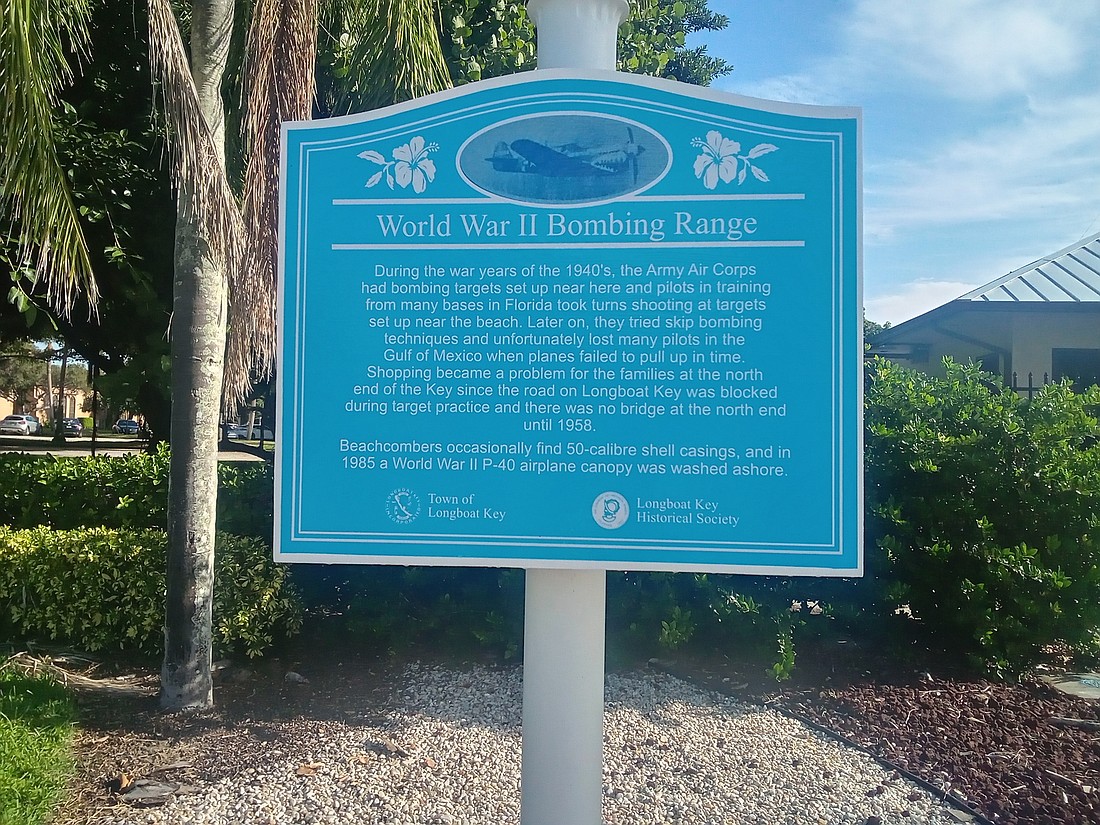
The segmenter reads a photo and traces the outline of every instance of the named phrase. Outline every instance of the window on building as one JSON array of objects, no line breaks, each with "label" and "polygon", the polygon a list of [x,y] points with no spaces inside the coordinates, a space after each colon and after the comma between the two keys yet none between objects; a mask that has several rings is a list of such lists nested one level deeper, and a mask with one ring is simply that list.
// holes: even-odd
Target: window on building
[{"label": "window on building", "polygon": [[1100,349],[1074,348],[1054,348],[1052,352],[1052,378],[1056,382],[1066,378],[1072,381],[1075,390],[1080,391],[1091,386],[1100,384]]}]

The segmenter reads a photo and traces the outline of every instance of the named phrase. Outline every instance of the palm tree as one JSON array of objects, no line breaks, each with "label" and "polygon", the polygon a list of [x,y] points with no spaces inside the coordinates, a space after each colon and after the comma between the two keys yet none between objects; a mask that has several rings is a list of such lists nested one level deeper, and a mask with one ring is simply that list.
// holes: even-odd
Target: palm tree
[{"label": "palm tree", "polygon": [[[278,123],[309,118],[313,101],[319,27],[331,36],[323,52],[353,74],[326,91],[326,108],[338,113],[403,101],[451,85],[440,41],[440,0],[254,0],[248,21],[235,21],[236,0],[192,0],[187,14],[189,54],[171,0],[149,0],[149,58],[169,127],[172,172],[177,194],[171,346],[172,398],[169,540],[164,660],[160,703],[168,710],[211,706],[211,617],[217,475],[217,424],[222,406],[235,407],[257,377],[266,379],[274,363]],[[72,75],[65,55],[86,50],[94,0],[0,0],[0,94],[6,115],[0,130],[0,218],[20,227],[19,250],[57,312],[67,314],[79,292],[94,309],[97,290],[76,209],[55,149],[52,114],[58,93]],[[240,65],[243,109],[241,137],[226,129],[237,113],[224,94],[228,75]],[[237,198],[226,160],[244,169],[243,195]],[[637,8],[652,9],[656,0],[637,0]],[[242,24],[247,23],[247,37],[237,37]],[[227,157],[229,146],[244,158]]]},{"label": "palm tree", "polygon": [[[167,710],[211,707],[211,617],[217,475],[217,426],[223,395],[232,404],[248,387],[250,372],[270,370],[274,354],[275,225],[279,120],[308,118],[312,106],[318,10],[315,0],[256,0],[249,22],[243,57],[245,182],[243,200],[236,199],[226,167],[228,111],[221,92],[234,59],[235,0],[193,0],[190,7],[189,56],[170,0],[148,0],[150,60],[169,124],[172,170],[177,193],[173,312],[171,337],[173,399],[165,656],[162,670],[161,703]],[[86,49],[93,0],[5,0],[0,21],[0,91],[6,108],[0,156],[0,195],[6,215],[20,222],[23,257],[32,263],[54,309],[65,314],[80,290],[94,306],[96,287],[74,204],[53,143],[52,108],[70,73],[65,52]],[[393,93],[399,99],[436,91],[448,82],[436,27],[435,0],[347,0],[326,6],[326,13],[365,23],[367,61],[392,66],[394,58],[418,69],[402,73]]]},{"label": "palm tree", "polygon": [[[252,12],[243,61],[245,111],[243,137],[247,161],[242,209],[237,207],[225,169],[226,109],[221,93],[232,46],[234,0],[192,0],[189,68],[169,0],[149,0],[151,61],[163,87],[173,135],[173,160],[178,192],[172,351],[172,446],[168,517],[169,541],[164,662],[161,681],[161,706],[171,709],[210,707],[213,702],[211,672],[211,620],[217,480],[217,431],[224,385],[227,404],[234,406],[247,390],[254,367],[264,374],[274,362],[278,130],[280,121],[308,119],[313,99],[318,10],[315,0],[258,0]],[[422,26],[433,0],[367,0],[361,13],[374,21],[379,51],[367,58],[380,59],[388,44],[408,41],[410,31],[421,35],[402,56],[414,64],[443,65],[435,26]],[[412,89],[412,95],[437,91],[446,75],[433,75],[434,85]],[[227,292],[241,300],[227,301]],[[228,373],[222,357],[228,352]]]},{"label": "palm tree", "polygon": [[225,171],[225,114],[220,91],[229,60],[235,3],[231,0],[202,0],[191,7],[191,58],[189,66],[177,23],[168,0],[149,0],[150,59],[154,76],[161,82],[171,131],[172,167],[177,194],[172,327],[170,336],[172,412],[170,440],[173,447],[169,478],[167,588],[164,657],[161,678],[161,705],[168,709],[206,708],[213,704],[211,669],[211,627],[217,474],[217,430],[223,379],[229,275],[240,267],[245,240],[240,216]]},{"label": "palm tree", "polygon": [[88,27],[94,0],[4,0],[0,23],[0,99],[5,115],[0,130],[0,220],[19,224],[22,233],[16,244],[21,264],[34,272],[34,279],[44,285],[51,305],[67,312],[71,307],[76,294],[83,291],[94,303],[96,289],[87,247],[80,229],[77,210],[55,150],[53,110],[59,92],[73,77],[66,58],[67,51],[80,55],[88,46]]}]

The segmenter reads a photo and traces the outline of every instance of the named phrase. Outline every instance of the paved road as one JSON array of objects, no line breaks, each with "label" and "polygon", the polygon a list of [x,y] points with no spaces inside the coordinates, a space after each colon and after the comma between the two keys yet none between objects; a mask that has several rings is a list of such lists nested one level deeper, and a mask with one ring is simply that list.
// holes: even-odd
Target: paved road
[{"label": "paved road", "polygon": [[[0,436],[0,452],[21,452],[62,456],[120,456],[143,452],[144,442],[136,437],[117,436],[113,434],[109,436],[98,435],[93,451],[92,437],[68,437],[63,445],[54,444],[49,436],[22,436],[8,435]],[[263,461],[260,457],[247,452],[232,450],[224,450],[218,454],[221,461]]]}]

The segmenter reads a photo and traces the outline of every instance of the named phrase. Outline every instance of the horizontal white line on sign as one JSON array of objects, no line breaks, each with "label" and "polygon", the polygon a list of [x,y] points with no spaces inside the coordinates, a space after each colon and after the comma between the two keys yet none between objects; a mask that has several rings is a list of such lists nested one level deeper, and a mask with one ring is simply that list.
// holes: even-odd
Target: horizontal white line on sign
[{"label": "horizontal white line on sign", "polygon": [[332,244],[331,249],[335,251],[358,250],[378,251],[383,250],[405,251],[416,250],[519,250],[548,249],[607,249],[702,248],[780,248],[805,247],[805,240],[784,240],[780,241],[665,242],[571,243],[484,244],[455,243],[399,244]]},{"label": "horizontal white line on sign", "polygon": [[[507,199],[483,198],[379,198],[357,199],[333,199],[332,204],[338,206],[403,205],[487,205],[491,204],[518,205],[535,208],[575,207],[579,204],[517,204]],[[773,194],[728,194],[715,195],[705,194],[691,195],[637,196],[624,203],[661,202],[669,202],[744,201],[778,201],[805,200],[805,193],[775,193]]]}]

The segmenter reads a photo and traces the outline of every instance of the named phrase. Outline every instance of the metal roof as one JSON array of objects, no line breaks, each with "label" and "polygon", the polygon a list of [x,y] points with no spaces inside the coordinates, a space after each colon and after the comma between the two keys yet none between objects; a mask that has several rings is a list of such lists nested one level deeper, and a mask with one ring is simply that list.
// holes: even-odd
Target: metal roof
[{"label": "metal roof", "polygon": [[1094,303],[1100,302],[1100,233],[1025,266],[959,297],[956,301],[995,302]]}]

